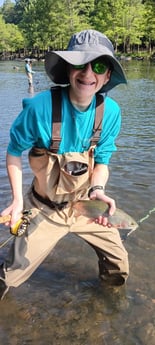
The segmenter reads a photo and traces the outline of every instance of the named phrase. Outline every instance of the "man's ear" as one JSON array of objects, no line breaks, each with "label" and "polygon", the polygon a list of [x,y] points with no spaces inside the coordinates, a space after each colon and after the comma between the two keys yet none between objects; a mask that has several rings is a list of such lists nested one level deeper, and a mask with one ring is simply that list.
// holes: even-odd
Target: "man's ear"
[{"label": "man's ear", "polygon": [[107,75],[107,83],[110,79],[112,71],[109,69],[108,68]]},{"label": "man's ear", "polygon": [[110,80],[112,71],[109,69],[108,69],[106,73],[105,82],[104,80],[104,85],[106,85],[109,81]]}]

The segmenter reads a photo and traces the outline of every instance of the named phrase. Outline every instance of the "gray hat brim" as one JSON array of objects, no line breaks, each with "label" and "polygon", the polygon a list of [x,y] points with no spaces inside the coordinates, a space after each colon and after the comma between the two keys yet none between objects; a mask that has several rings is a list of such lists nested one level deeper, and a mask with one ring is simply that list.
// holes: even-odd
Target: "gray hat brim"
[{"label": "gray hat brim", "polygon": [[64,85],[70,84],[67,73],[67,64],[77,65],[89,63],[90,61],[94,60],[99,57],[105,56],[112,66],[112,71],[110,79],[106,85],[101,88],[100,92],[107,92],[119,84],[123,83],[126,84],[127,82],[123,69],[118,60],[117,60],[109,49],[105,47],[102,51],[75,51],[55,51],[47,53],[45,60],[45,68],[46,72],[49,77],[55,84]]}]

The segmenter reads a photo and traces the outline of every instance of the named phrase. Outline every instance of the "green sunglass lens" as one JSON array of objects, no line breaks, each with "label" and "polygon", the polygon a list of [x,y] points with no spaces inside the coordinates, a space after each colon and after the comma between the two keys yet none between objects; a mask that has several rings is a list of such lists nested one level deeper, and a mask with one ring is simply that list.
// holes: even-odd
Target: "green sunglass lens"
[{"label": "green sunglass lens", "polygon": [[107,69],[107,66],[102,62],[95,62],[92,67],[93,71],[98,74],[104,74]]},{"label": "green sunglass lens", "polygon": [[[94,73],[99,74],[104,74],[107,69],[107,67],[105,63],[100,61],[93,61],[95,62],[91,62],[92,69]],[[72,68],[76,70],[81,70],[85,69],[85,68],[87,64],[83,64],[79,65],[72,65]]]}]

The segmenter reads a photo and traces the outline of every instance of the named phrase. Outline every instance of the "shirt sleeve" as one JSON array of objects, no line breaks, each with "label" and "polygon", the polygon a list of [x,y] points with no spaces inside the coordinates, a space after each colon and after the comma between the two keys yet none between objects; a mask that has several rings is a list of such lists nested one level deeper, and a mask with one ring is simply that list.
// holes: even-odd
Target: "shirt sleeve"
[{"label": "shirt sleeve", "polygon": [[17,156],[21,156],[22,152],[31,148],[34,146],[40,147],[44,147],[48,148],[50,144],[51,134],[51,99],[50,92],[46,91],[30,99],[23,99],[23,109],[14,121],[10,130],[10,141],[8,146],[7,151],[10,155]]},{"label": "shirt sleeve", "polygon": [[115,142],[118,135],[120,131],[121,125],[121,112],[120,108],[116,102],[112,99],[108,97],[106,97],[104,103],[104,115],[103,119],[102,128],[100,139],[95,149],[95,163],[108,165],[113,152],[117,150],[116,144]]}]

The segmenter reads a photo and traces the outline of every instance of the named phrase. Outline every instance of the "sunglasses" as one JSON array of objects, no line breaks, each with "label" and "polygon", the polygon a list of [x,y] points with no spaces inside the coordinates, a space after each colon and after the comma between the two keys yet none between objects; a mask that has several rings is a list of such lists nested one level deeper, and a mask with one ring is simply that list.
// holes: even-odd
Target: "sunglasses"
[{"label": "sunglasses", "polygon": [[[108,68],[107,64],[104,62],[100,60],[95,60],[90,62],[91,66],[93,72],[97,74],[104,74]],[[72,68],[76,70],[81,70],[85,69],[88,63],[84,64],[78,65],[72,65]]]}]

